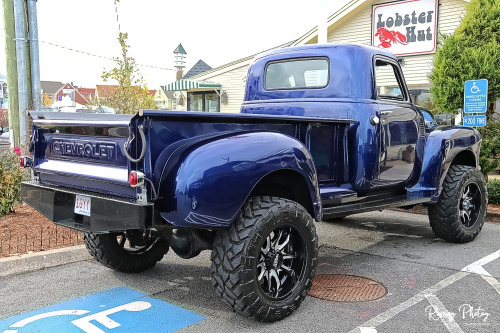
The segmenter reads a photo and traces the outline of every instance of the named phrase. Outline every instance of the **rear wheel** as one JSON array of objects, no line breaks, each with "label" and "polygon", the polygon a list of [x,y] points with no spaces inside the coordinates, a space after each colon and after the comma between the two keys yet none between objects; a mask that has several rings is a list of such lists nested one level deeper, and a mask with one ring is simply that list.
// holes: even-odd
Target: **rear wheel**
[{"label": "rear wheel", "polygon": [[159,262],[168,251],[169,247],[168,242],[160,237],[153,234],[148,230],[129,230],[120,233],[98,234],[84,233],[84,242],[91,255],[99,262],[108,267],[118,271],[130,273],[137,273],[153,267]]},{"label": "rear wheel", "polygon": [[264,197],[256,197],[246,203],[238,221],[225,230],[219,232],[214,243],[211,269],[212,283],[218,296],[236,312],[245,316],[254,317],[260,320],[272,322],[285,318],[298,308],[310,289],[316,268],[318,248],[315,226],[311,217],[301,205],[287,199]]},{"label": "rear wheel", "polygon": [[475,168],[469,166],[459,165],[450,166],[450,168],[443,184],[443,188],[438,202],[428,207],[430,224],[435,234],[439,237],[449,242],[462,243],[470,242],[475,239],[483,227],[486,215],[487,205],[487,196],[486,183],[482,174]]}]

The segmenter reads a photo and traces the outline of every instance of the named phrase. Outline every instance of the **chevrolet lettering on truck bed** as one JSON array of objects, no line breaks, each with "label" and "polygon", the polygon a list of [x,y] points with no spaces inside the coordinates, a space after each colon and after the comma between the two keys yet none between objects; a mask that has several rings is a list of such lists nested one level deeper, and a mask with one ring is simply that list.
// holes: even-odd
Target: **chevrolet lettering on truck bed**
[{"label": "chevrolet lettering on truck bed", "polygon": [[430,224],[435,234],[446,241],[460,243],[472,241],[479,233],[485,221],[487,198],[485,181],[478,168],[481,137],[475,129],[457,126],[434,126],[430,114],[412,104],[399,63],[393,55],[375,47],[330,44],[277,49],[256,58],[248,71],[244,101],[239,114],[224,114],[144,110],[135,115],[73,114],[32,112],[32,157],[23,157],[25,166],[31,168],[32,180],[22,183],[22,199],[57,224],[84,232],[84,241],[92,256],[107,267],[124,272],[138,272],[151,268],[171,249],[182,258],[191,258],[208,249],[212,251],[210,272],[215,293],[237,313],[270,322],[282,319],[299,307],[311,286],[317,264],[318,244],[314,221],[327,220],[367,211],[424,204],[428,206]]}]

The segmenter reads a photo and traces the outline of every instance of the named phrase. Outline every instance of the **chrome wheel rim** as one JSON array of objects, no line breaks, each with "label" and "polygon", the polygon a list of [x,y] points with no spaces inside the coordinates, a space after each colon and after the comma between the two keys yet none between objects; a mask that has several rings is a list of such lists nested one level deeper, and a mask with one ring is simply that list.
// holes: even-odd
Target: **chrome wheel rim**
[{"label": "chrome wheel rim", "polygon": [[482,196],[479,187],[474,183],[469,183],[465,188],[461,197],[459,211],[461,222],[466,228],[472,227],[476,222],[479,216],[481,208],[481,200]]},{"label": "chrome wheel rim", "polygon": [[272,299],[281,299],[287,297],[292,291],[303,274],[306,255],[306,248],[304,244],[302,235],[293,226],[284,226],[276,229],[269,233],[262,244],[258,258],[257,269],[257,278],[260,288],[266,296]]}]

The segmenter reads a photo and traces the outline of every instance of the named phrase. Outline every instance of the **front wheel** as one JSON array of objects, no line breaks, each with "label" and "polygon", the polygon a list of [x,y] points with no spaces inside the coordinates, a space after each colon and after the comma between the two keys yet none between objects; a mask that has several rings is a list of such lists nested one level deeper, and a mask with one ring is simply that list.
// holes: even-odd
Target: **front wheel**
[{"label": "front wheel", "polygon": [[211,268],[212,284],[218,296],[236,312],[248,317],[255,317],[259,320],[273,322],[289,316],[302,302],[311,287],[317,263],[318,245],[315,227],[311,216],[301,205],[287,199],[266,197],[257,197],[251,199],[246,203],[238,220],[227,229],[219,232],[214,243]]},{"label": "front wheel", "polygon": [[115,270],[128,273],[137,273],[153,267],[160,261],[167,252],[169,248],[168,242],[158,236],[153,234],[148,230],[126,230],[128,231],[117,233],[100,234],[84,233],[84,242],[89,252],[97,261],[106,266]]},{"label": "front wheel", "polygon": [[457,243],[464,243],[469,242],[475,239],[481,230],[485,222],[487,207],[487,192],[485,179],[481,173],[475,168],[469,166],[459,165],[450,166],[450,168],[443,184],[443,188],[437,204],[429,205],[428,209],[430,224],[435,235],[447,241]]}]

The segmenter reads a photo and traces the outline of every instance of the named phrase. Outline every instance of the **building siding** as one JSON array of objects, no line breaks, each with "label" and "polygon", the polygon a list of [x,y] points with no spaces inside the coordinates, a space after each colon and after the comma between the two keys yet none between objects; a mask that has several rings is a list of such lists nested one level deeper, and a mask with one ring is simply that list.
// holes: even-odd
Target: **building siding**
[{"label": "building siding", "polygon": [[[362,5],[329,27],[328,38],[328,43],[355,43],[371,45],[371,33],[372,5],[390,2],[388,1],[370,1]],[[433,67],[433,54],[426,54],[426,55],[404,56],[405,63],[402,67],[406,82],[409,86],[430,86],[430,80],[428,79]],[[466,2],[462,0],[441,0],[439,3],[438,16],[438,31],[445,34],[449,34],[453,33],[460,23],[462,18],[465,14],[465,10]]]},{"label": "building siding", "polygon": [[[329,26],[327,39],[328,43],[354,43],[371,45],[371,33],[372,5],[391,2],[387,0],[378,1],[369,0],[360,4],[354,1],[351,5],[357,7],[344,16],[337,16],[336,22]],[[192,78],[220,83],[228,96],[228,104],[221,104],[220,112],[238,113],[244,97],[245,79],[251,59],[247,58],[215,69],[205,74],[198,75]],[[428,88],[431,84],[428,77],[432,70],[433,64],[433,54],[405,56],[402,68],[406,82],[410,89],[421,88]],[[444,34],[451,34],[458,27],[465,12],[467,1],[461,0],[440,0],[438,14],[438,31]],[[299,38],[293,45],[317,43],[317,29],[313,29],[305,35]],[[383,78],[379,78],[379,83],[384,85]]]},{"label": "building siding", "polygon": [[221,92],[226,91],[228,98],[228,104],[220,104],[220,111],[224,113],[239,113],[244,98],[246,78],[250,62],[250,59],[242,62],[226,68],[203,75],[204,74],[193,77],[198,80],[209,81],[221,84]]}]

